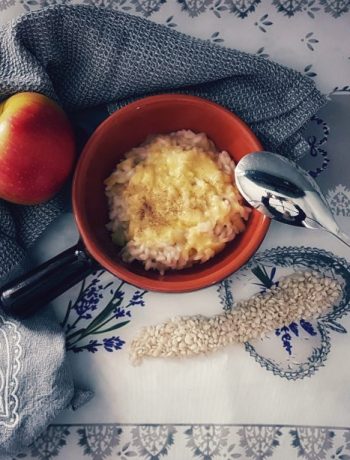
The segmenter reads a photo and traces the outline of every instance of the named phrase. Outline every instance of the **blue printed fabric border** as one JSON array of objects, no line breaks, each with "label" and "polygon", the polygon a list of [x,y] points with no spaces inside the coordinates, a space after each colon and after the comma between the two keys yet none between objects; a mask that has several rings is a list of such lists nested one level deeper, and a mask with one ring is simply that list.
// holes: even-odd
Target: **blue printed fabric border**
[{"label": "blue printed fabric border", "polygon": [[[238,18],[245,19],[255,12],[258,6],[273,6],[275,11],[290,18],[305,13],[312,19],[316,19],[321,11],[335,18],[337,18],[350,11],[350,0],[335,1],[331,0],[272,0],[268,3],[260,0],[170,0],[82,0],[83,4],[94,5],[116,9],[127,12],[138,13],[146,17],[148,17],[160,10],[168,4],[172,3],[191,17],[196,17],[206,12],[212,13],[215,17],[220,18],[226,14],[232,14]],[[28,11],[34,8],[43,7],[61,2],[70,3],[70,0],[16,0],[22,5],[24,9]],[[15,4],[15,0],[0,0],[0,10],[4,10]],[[265,27],[271,25],[271,22],[264,20],[262,22],[263,32]]]},{"label": "blue printed fabric border", "polygon": [[143,460],[179,459],[216,460],[250,459],[261,460],[268,458],[279,459],[283,458],[312,460],[325,459],[350,460],[350,428],[305,426],[249,425],[159,424],[85,424],[83,425],[51,425],[48,429],[31,447],[28,452],[17,455],[13,460],[26,458],[28,460],[33,458],[41,460],[58,459],[68,459],[67,452],[74,452],[74,460],[86,459],[101,460],[115,459],[126,460],[132,459]]}]

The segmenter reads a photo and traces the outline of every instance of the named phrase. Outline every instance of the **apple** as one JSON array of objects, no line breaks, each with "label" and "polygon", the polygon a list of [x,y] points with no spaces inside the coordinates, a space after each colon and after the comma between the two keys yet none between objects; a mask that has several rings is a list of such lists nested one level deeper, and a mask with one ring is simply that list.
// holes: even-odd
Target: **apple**
[{"label": "apple", "polygon": [[37,204],[46,201],[58,192],[72,171],[75,160],[75,141],[73,131],[67,116],[59,105],[49,98],[41,94],[32,92],[20,92],[0,103],[0,197],[8,201],[19,204]]}]

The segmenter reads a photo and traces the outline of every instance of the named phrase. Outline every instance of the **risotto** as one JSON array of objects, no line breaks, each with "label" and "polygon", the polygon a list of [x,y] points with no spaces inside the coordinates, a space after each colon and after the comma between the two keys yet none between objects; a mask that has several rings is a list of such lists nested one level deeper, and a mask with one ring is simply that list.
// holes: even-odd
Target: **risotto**
[{"label": "risotto", "polygon": [[148,139],[141,145],[128,152],[105,182],[108,201],[110,221],[106,227],[111,231],[113,243],[121,247],[121,257],[125,262],[140,261],[146,269],[156,269],[162,274],[168,269],[182,269],[197,263],[205,262],[223,249],[226,243],[232,240],[245,229],[245,221],[248,217],[250,209],[243,205],[243,201],[234,183],[234,163],[226,151],[218,152],[213,144],[204,133],[196,134],[188,130],[182,130],[168,135],[157,135]]}]

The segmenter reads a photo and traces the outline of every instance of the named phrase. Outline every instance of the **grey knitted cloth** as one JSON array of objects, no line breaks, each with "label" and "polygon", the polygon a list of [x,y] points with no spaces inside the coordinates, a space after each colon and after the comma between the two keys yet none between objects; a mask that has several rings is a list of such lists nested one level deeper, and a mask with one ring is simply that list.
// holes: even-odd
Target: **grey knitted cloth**
[{"label": "grey knitted cloth", "polygon": [[[310,117],[326,102],[311,80],[294,71],[264,59],[186,36],[170,29],[130,15],[105,9],[78,5],[72,6],[59,5],[24,15],[11,23],[0,32],[0,100],[18,91],[39,91],[55,99],[69,112],[102,104],[108,104],[115,109],[134,98],[148,94],[174,90],[199,95],[219,103],[236,113],[250,125],[267,149],[298,157],[306,150],[306,144],[301,135],[301,130]],[[8,273],[15,264],[20,261],[29,245],[33,243],[46,227],[63,209],[62,203],[56,199],[44,205],[24,208],[0,202],[0,278]]]}]

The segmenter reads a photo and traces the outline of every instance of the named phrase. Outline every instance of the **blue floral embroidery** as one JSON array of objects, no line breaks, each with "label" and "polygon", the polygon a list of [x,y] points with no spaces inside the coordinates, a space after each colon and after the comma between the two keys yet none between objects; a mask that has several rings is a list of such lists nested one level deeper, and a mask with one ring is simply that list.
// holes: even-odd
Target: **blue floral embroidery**
[{"label": "blue floral embroidery", "polygon": [[83,447],[85,455],[89,455],[92,460],[101,460],[108,459],[112,453],[112,449],[119,444],[122,429],[117,425],[87,425],[77,430],[79,437],[79,445]]},{"label": "blue floral embroidery", "polygon": [[258,21],[253,24],[258,27],[261,31],[265,33],[267,31],[267,27],[271,27],[269,26],[273,25],[273,22],[269,20],[268,15],[269,14],[264,14]]},{"label": "blue floral embroidery", "polygon": [[[76,320],[77,323],[80,319],[91,319],[92,317],[91,313],[97,308],[99,300],[103,298],[103,294],[99,291],[104,288],[102,285],[98,285],[98,278],[94,278],[86,289],[84,291],[85,282],[83,282],[81,287],[81,291],[83,295],[78,296],[77,302],[76,302],[73,307],[79,319]],[[69,327],[74,329],[75,325]]]},{"label": "blue floral embroidery", "polygon": [[174,28],[178,26],[177,25],[173,20],[174,18],[173,14],[172,16],[168,17],[165,22],[165,25],[170,28]]},{"label": "blue floral embroidery", "polygon": [[[71,433],[67,425],[63,425],[61,426],[49,426],[47,430],[38,437],[31,446],[30,451],[31,456],[40,460],[48,460],[59,455],[61,450],[67,443],[67,439]],[[16,458],[24,458],[19,456]]]},{"label": "blue floral embroidery", "polygon": [[227,445],[227,439],[229,434],[229,430],[227,426],[204,425],[194,425],[184,431],[188,440],[186,445],[191,449],[195,457],[199,457],[200,460],[211,460],[220,455],[223,447]]},{"label": "blue floral embroidery", "polygon": [[[311,118],[311,123],[321,131],[319,135],[311,134],[307,139],[310,149],[309,153],[311,157],[315,158],[320,158],[322,161],[321,166],[318,166],[314,169],[308,171],[311,176],[315,178],[319,176],[323,172],[324,172],[329,165],[330,161],[327,150],[325,148],[326,144],[327,144],[330,132],[330,128],[327,122],[319,117],[315,115]],[[310,70],[311,66],[306,66],[305,71]]]},{"label": "blue floral embroidery", "polygon": [[[341,87],[336,86],[333,90],[331,94],[340,94],[344,93],[345,94],[350,93],[350,86],[346,85],[346,86],[339,88]],[[349,60],[350,58],[350,57],[348,58]]]},{"label": "blue floral embroidery", "polygon": [[220,32],[215,32],[211,35],[210,40],[213,43],[220,43],[224,42],[224,38],[223,40],[220,36]]},{"label": "blue floral embroidery", "polygon": [[261,2],[261,0],[226,0],[227,8],[229,11],[237,16],[242,19],[246,18],[250,13],[254,12],[256,8]]},{"label": "blue floral embroidery", "polygon": [[[73,2],[70,0],[20,0],[20,2],[23,6],[26,11],[30,11],[34,8],[42,8],[54,5],[69,4]],[[9,5],[11,1],[12,0],[1,0],[4,2],[8,1]]]},{"label": "blue floral embroidery", "polygon": [[120,460],[128,460],[133,457],[137,457],[137,452],[132,450],[130,450],[131,442],[128,442],[121,447],[121,448],[117,453],[117,458]]},{"label": "blue floral embroidery", "polygon": [[[244,279],[246,286],[253,286],[257,284],[262,290],[266,284],[273,282],[275,267],[284,274],[302,270],[315,270],[337,279],[342,284],[342,295],[340,299],[331,311],[316,320],[310,321],[303,320],[282,327],[273,334],[268,334],[264,339],[245,343],[245,349],[261,366],[279,376],[291,380],[300,379],[314,374],[326,361],[330,348],[331,332],[346,333],[346,329],[340,324],[339,319],[350,310],[350,266],[347,261],[321,249],[302,247],[279,247],[256,254],[246,266],[234,275],[220,283],[218,291],[221,302],[225,310],[231,309],[234,303],[235,281]],[[279,352],[276,347],[276,340],[282,340],[283,349]],[[264,279],[264,283],[257,283],[252,275],[259,273],[259,280]],[[270,271],[265,267],[271,267]]]},{"label": "blue floral embroidery", "polygon": [[[289,355],[293,354],[292,353],[292,336],[290,333],[299,338],[299,331],[298,327],[299,327],[298,323],[293,322],[287,326],[283,326],[275,331],[276,336],[280,336],[282,340],[283,346],[286,350]],[[303,319],[301,319],[299,324],[309,335],[314,336],[318,334],[314,329],[311,323]]]},{"label": "blue floral embroidery", "polygon": [[312,78],[316,77],[318,75],[313,71],[311,71],[312,65],[313,64],[311,64],[307,65],[304,69],[304,74],[309,77]]},{"label": "blue floral embroidery", "polygon": [[260,292],[265,292],[273,286],[278,286],[278,281],[275,281],[276,271],[276,267],[272,267],[269,275],[266,268],[266,267],[262,265],[257,265],[256,267],[252,268],[252,272],[260,281],[260,283],[253,283],[256,285],[260,287]]},{"label": "blue floral embroidery", "polygon": [[243,426],[238,432],[240,439],[240,444],[245,450],[246,458],[259,459],[263,460],[273,455],[276,447],[280,445],[279,438],[282,434],[280,427],[276,426]]},{"label": "blue floral embroidery", "polygon": [[[285,443],[290,443],[298,458],[306,460],[332,459],[337,460],[350,460],[350,429],[328,427],[259,425],[237,425],[233,424],[219,425],[173,425],[165,424],[143,425],[122,425],[114,423],[104,424],[91,424],[67,425],[51,425],[29,449],[27,453],[20,453],[13,460],[35,457],[39,460],[51,460],[56,457],[67,459],[72,457],[70,447],[74,446],[74,459],[80,459],[86,456],[92,460],[127,460],[131,458],[136,460],[164,460],[176,452],[170,452],[171,446],[176,445],[177,459],[197,458],[199,460],[234,460],[238,459],[253,460],[266,460],[270,458],[280,460],[285,454],[280,440],[283,435]],[[76,434],[78,434],[80,451],[76,451]],[[60,451],[66,445],[65,452]]]},{"label": "blue floral embroidery", "polygon": [[333,189],[329,190],[328,194],[327,194],[326,198],[331,209],[333,214],[337,216],[350,217],[350,190],[346,187],[340,184]]},{"label": "blue floral embroidery", "polygon": [[[241,19],[245,19],[256,10],[257,6],[261,4],[261,0],[176,0],[191,17],[195,17],[209,10],[218,18],[221,18],[224,12],[231,13]],[[272,5],[276,6],[276,11],[290,18],[294,16],[296,13],[305,12],[310,18],[315,19],[315,15],[323,6],[325,12],[336,18],[340,17],[349,11],[350,5],[350,0],[319,0],[319,7],[316,0],[272,0]],[[90,5],[128,12],[134,12],[139,13],[147,17],[160,10],[160,9],[168,0],[82,0],[82,3]],[[63,3],[65,4],[74,3],[74,0],[18,0],[23,6],[26,11]],[[16,4],[16,0],[0,0],[0,11],[8,9]]]},{"label": "blue floral embroidery", "polygon": [[307,460],[315,460],[327,458],[327,453],[333,446],[333,439],[335,435],[334,431],[325,428],[307,427],[298,427],[298,428],[290,430],[290,434],[292,438],[292,446],[298,450],[298,457],[301,457]]},{"label": "blue floral embroidery", "polygon": [[315,19],[315,13],[319,11],[320,9],[320,8],[316,6],[316,0],[309,0],[305,6],[304,8],[304,12],[305,10],[310,18]]},{"label": "blue floral embroidery", "polygon": [[[136,307],[144,307],[145,304],[144,297],[147,291],[133,290],[127,301],[126,297],[125,283],[120,281],[118,286],[115,289],[113,281],[102,282],[101,278],[104,273],[103,270],[94,274],[88,285],[86,280],[81,284],[80,291],[74,302],[71,300],[68,305],[65,316],[61,324],[66,333],[66,344],[67,349],[76,353],[87,351],[91,353],[95,353],[100,349],[110,352],[121,349],[126,342],[119,336],[102,337],[104,339],[98,339],[93,336],[104,334],[103,335],[121,328],[129,323],[132,316],[132,310]],[[103,308],[98,307],[106,300],[108,301]],[[75,315],[75,319],[70,322],[71,315]],[[79,328],[81,323],[85,323],[83,327]],[[133,289],[129,286],[128,290]],[[88,342],[85,341],[90,338]]]},{"label": "blue floral embroidery", "polygon": [[182,10],[186,11],[191,17],[195,17],[199,15],[201,13],[205,12],[207,7],[211,4],[212,0],[177,0],[180,5],[182,6]]},{"label": "blue floral embroidery", "polygon": [[94,353],[97,352],[100,347],[103,347],[106,351],[111,352],[115,350],[120,350],[125,343],[120,337],[114,336],[110,338],[106,338],[101,341],[96,340],[98,339],[90,340],[87,344],[80,346],[73,345],[68,349],[76,353],[82,352],[84,350]]},{"label": "blue floral embroidery", "polygon": [[[279,328],[275,331],[276,336],[281,337],[282,342],[283,346],[289,355],[293,354],[292,353],[292,335],[299,337],[299,328],[298,330],[299,325],[308,333],[312,336],[317,334],[314,329],[311,323],[308,322],[303,319],[301,319],[299,324],[294,322],[288,325],[284,325],[283,327]],[[266,267],[259,265],[251,269],[252,273],[262,282],[253,284],[260,286],[260,292],[265,292],[273,286],[278,286],[279,282],[275,280],[277,270],[275,266],[271,268],[270,274],[268,274]]]},{"label": "blue floral embroidery", "polygon": [[301,39],[301,42],[304,42],[309,50],[314,51],[315,44],[319,43],[319,40],[314,37],[314,33],[312,32],[310,32],[306,34],[304,38]]},{"label": "blue floral embroidery", "polygon": [[289,17],[293,16],[298,12],[302,11],[304,6],[306,6],[308,2],[308,0],[273,0],[272,3],[276,7],[278,12],[280,12]]},{"label": "blue floral embroidery", "polygon": [[348,0],[319,0],[320,4],[324,6],[324,10],[326,13],[330,13],[334,18],[338,18],[339,17],[343,14],[348,12],[350,7],[350,1]]},{"label": "blue floral embroidery", "polygon": [[262,47],[257,50],[256,55],[262,58],[268,58],[269,56],[269,54],[265,52],[265,49],[266,48]]},{"label": "blue floral embroidery", "polygon": [[142,458],[146,460],[161,460],[161,458],[167,456],[171,447],[174,443],[174,434],[177,432],[173,425],[144,425],[142,426],[137,426],[131,430],[132,433],[133,445],[137,448],[140,460]]},{"label": "blue floral embroidery", "polygon": [[210,8],[210,9],[217,18],[221,18],[221,14],[225,11],[227,11],[228,7],[224,4],[227,3],[227,0],[216,0],[212,5]]},{"label": "blue floral embroidery", "polygon": [[[86,4],[101,7],[103,7],[115,10],[120,10],[125,12],[129,12],[133,8],[127,3],[131,0],[83,0],[83,3]],[[25,0],[28,1],[33,1],[31,0]]]},{"label": "blue floral embroidery", "polygon": [[136,12],[142,13],[143,15],[147,17],[149,16],[160,9],[160,7],[168,0],[131,0],[131,3],[135,5],[135,8]]}]

